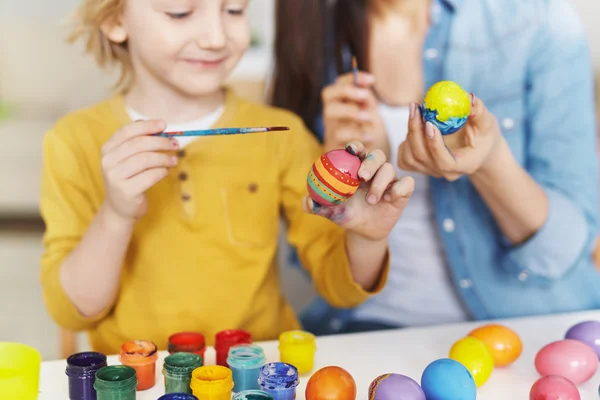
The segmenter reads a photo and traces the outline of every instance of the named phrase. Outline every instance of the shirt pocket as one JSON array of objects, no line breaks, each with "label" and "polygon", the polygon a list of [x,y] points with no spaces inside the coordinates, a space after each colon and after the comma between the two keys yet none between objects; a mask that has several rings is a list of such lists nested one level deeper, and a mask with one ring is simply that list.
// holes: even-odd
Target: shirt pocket
[{"label": "shirt pocket", "polygon": [[231,183],[221,189],[221,198],[225,215],[225,224],[226,232],[229,242],[235,246],[255,248],[265,247],[277,241],[279,225],[279,196],[277,184],[272,183],[258,182],[245,182]]},{"label": "shirt pocket", "polygon": [[524,90],[521,86],[516,88],[505,90],[493,94],[489,96],[489,100],[484,99],[487,109],[496,117],[500,129],[512,152],[518,162],[522,165],[526,158],[525,138],[527,121],[525,115]]}]

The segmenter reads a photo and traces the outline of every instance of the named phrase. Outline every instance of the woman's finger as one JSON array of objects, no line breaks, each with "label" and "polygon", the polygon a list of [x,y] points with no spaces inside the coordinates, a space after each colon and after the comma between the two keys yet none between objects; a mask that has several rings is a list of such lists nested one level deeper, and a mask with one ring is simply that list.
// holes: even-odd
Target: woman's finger
[{"label": "woman's finger", "polygon": [[398,152],[398,166],[401,170],[413,172],[417,172],[423,174],[436,177],[441,177],[441,173],[439,171],[428,168],[424,165],[416,160],[412,155],[410,146],[405,140],[400,146]]},{"label": "woman's finger", "polygon": [[428,139],[427,140],[427,146],[437,169],[442,173],[448,173],[457,172],[457,163],[453,156],[446,146],[439,130],[431,122],[427,122],[425,128]]},{"label": "woman's finger", "polygon": [[426,134],[422,122],[420,111],[415,103],[410,103],[410,113],[416,121],[409,123],[409,129],[406,141],[409,143],[412,156],[419,163],[430,169],[435,165],[431,157],[426,142]]},{"label": "woman's finger", "polygon": [[324,106],[324,112],[323,116],[326,121],[338,121],[340,120],[360,123],[365,122],[369,122],[373,120],[373,116],[371,112],[360,108],[356,103],[344,102],[333,102]]},{"label": "woman's finger", "polygon": [[377,204],[381,199],[384,193],[390,185],[392,185],[397,179],[396,173],[394,167],[389,163],[384,163],[376,172],[370,183],[369,189],[366,195],[366,199],[367,203],[372,204]]},{"label": "woman's finger", "polygon": [[363,71],[358,71],[355,79],[354,72],[349,72],[339,76],[336,80],[336,84],[352,84],[360,87],[369,88],[373,86],[375,82],[375,76],[367,72]]},{"label": "woman's finger", "polygon": [[352,102],[356,104],[361,104],[367,100],[369,96],[369,89],[358,87],[350,83],[343,84],[338,83],[330,85],[323,89],[321,95],[323,104],[328,105],[337,102]]}]

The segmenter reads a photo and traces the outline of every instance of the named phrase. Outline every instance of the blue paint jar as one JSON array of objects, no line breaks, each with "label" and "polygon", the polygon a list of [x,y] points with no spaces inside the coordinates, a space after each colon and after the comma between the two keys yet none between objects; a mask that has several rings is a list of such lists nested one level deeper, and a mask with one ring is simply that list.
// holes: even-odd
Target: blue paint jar
[{"label": "blue paint jar", "polygon": [[298,369],[290,364],[279,362],[267,363],[261,368],[258,382],[262,390],[266,392],[272,396],[274,400],[294,400],[296,395],[296,388],[299,384]]},{"label": "blue paint jar", "polygon": [[234,395],[232,400],[274,400],[272,396],[268,393],[261,390],[245,390]]},{"label": "blue paint jar", "polygon": [[261,368],[266,362],[266,358],[262,348],[253,344],[241,344],[230,347],[228,352],[227,363],[232,372],[234,384],[233,392],[235,393],[247,390],[258,390],[260,387],[258,383]]},{"label": "blue paint jar", "polygon": [[198,398],[192,394],[186,393],[169,393],[171,394],[166,394],[160,397],[158,400],[198,400]]},{"label": "blue paint jar", "polygon": [[68,377],[69,383],[69,400],[97,400],[96,390],[94,389],[95,375],[100,368],[107,366],[107,358],[104,354],[96,352],[84,352],[74,354],[67,358],[67,365],[65,373]]}]

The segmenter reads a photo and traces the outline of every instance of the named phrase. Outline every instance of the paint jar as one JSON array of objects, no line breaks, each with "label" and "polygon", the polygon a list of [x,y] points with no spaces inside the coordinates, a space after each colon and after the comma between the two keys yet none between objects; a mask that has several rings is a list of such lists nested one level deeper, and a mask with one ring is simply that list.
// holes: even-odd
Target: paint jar
[{"label": "paint jar", "polygon": [[279,343],[280,361],[294,365],[298,370],[299,374],[305,374],[311,372],[314,366],[314,358],[316,350],[316,339],[314,335],[308,332],[297,330],[282,333],[279,338]]},{"label": "paint jar", "polygon": [[202,366],[202,358],[199,354],[179,352],[181,353],[174,353],[166,357],[164,361],[162,373],[163,373],[165,382],[165,393],[192,393],[190,386],[192,372],[197,368]]},{"label": "paint jar", "polygon": [[233,392],[240,392],[245,390],[259,389],[258,380],[260,373],[260,369],[266,362],[266,357],[262,348],[253,344],[243,344],[230,347],[228,355],[227,362],[232,373],[234,384]]},{"label": "paint jar", "polygon": [[97,370],[94,385],[97,395],[97,400],[136,400],[136,389],[137,383],[136,370],[132,367],[121,365],[107,366]]},{"label": "paint jar", "polygon": [[234,395],[232,400],[274,400],[272,396],[268,393],[261,390],[245,390]]},{"label": "paint jar", "polygon": [[200,400],[231,400],[232,390],[234,385],[232,377],[232,373],[229,368],[221,366],[202,366],[193,371],[192,375],[191,386],[193,394]]},{"label": "paint jar", "polygon": [[274,400],[294,400],[296,396],[296,388],[299,384],[298,369],[293,365],[281,362],[272,362],[264,365],[261,369],[258,381],[262,390],[270,394]]},{"label": "paint jar", "polygon": [[121,350],[119,358],[121,363],[124,365],[129,366],[135,369],[137,376],[138,385],[136,390],[141,391],[151,388],[155,385],[155,377],[156,361],[158,356],[156,344],[150,341],[135,340],[124,343],[121,347]]},{"label": "paint jar", "polygon": [[198,400],[198,398],[192,394],[188,393],[170,393],[164,395],[157,399],[160,400]]},{"label": "paint jar", "polygon": [[228,367],[227,360],[229,349],[231,346],[239,344],[252,344],[252,338],[250,333],[242,330],[225,330],[218,333],[215,338],[216,364],[222,366]]},{"label": "paint jar", "polygon": [[4,342],[0,342],[0,398],[5,399],[34,400],[38,398],[39,381],[41,362],[41,354],[34,348],[20,343]]},{"label": "paint jar", "polygon": [[84,352],[75,354],[67,358],[67,365],[65,373],[68,377],[69,385],[69,400],[97,400],[96,392],[94,388],[95,374],[101,368],[107,366],[107,358],[104,354],[96,352]]},{"label": "paint jar", "polygon": [[205,353],[205,337],[203,334],[194,332],[180,332],[170,336],[168,340],[168,351],[170,354],[178,352],[186,352],[198,354],[204,361]]}]

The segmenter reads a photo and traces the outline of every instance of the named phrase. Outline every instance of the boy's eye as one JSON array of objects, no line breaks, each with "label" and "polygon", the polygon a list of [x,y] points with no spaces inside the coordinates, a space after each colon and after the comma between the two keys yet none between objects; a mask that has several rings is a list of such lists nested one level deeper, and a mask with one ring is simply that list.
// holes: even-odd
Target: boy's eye
[{"label": "boy's eye", "polygon": [[183,19],[191,15],[191,12],[166,12],[166,15],[173,19]]},{"label": "boy's eye", "polygon": [[228,14],[238,16],[244,15],[245,9],[243,8],[227,8],[226,11]]}]

